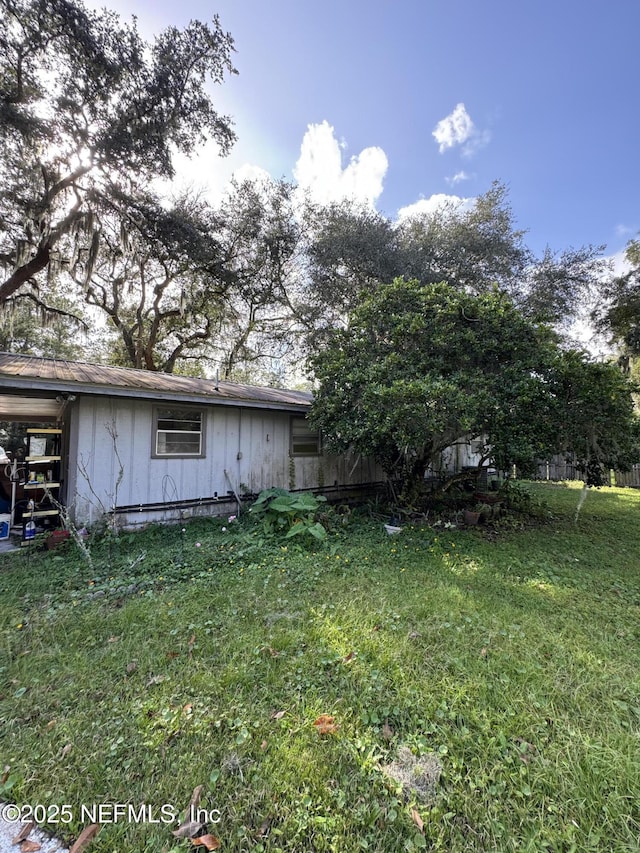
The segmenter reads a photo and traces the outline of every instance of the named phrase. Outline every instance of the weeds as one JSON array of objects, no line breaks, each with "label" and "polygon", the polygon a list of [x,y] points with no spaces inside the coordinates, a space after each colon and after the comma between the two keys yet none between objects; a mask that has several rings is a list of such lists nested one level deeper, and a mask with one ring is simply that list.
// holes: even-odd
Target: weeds
[{"label": "weeds", "polygon": [[327,539],[327,531],[318,518],[321,505],[327,501],[324,496],[307,493],[292,494],[280,489],[275,488],[262,491],[250,510],[255,518],[259,518],[262,522],[263,533],[268,537],[279,536],[285,539],[298,538],[306,541],[311,537],[319,543]]},{"label": "weeds", "polygon": [[[3,797],[19,803],[72,804],[74,821],[51,828],[70,841],[81,833],[81,803],[123,803],[173,806],[176,824],[106,822],[90,846],[94,852],[186,851],[194,846],[173,836],[196,787],[204,785],[200,806],[218,817],[207,828],[227,851],[454,851],[633,851],[640,847],[639,676],[640,605],[638,492],[616,489],[593,492],[574,526],[576,489],[540,485],[530,489],[534,499],[546,502],[552,515],[543,528],[505,531],[497,543],[483,531],[407,524],[399,537],[387,538],[378,519],[352,512],[346,531],[311,550],[266,535],[261,523],[198,519],[182,526],[120,535],[116,552],[96,541],[91,570],[71,543],[65,552],[7,555],[0,564],[0,766],[5,768]],[[334,727],[321,732],[319,719]]]}]

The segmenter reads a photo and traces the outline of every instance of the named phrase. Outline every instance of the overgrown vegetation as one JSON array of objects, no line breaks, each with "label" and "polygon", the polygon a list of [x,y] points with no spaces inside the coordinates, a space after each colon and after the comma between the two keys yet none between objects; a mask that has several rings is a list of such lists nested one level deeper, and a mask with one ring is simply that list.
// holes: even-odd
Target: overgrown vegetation
[{"label": "overgrown vegetation", "polygon": [[471,295],[447,283],[425,285],[399,278],[389,285],[381,285],[352,312],[347,328],[336,328],[327,334],[326,345],[309,360],[318,385],[311,409],[311,420],[322,430],[325,447],[338,454],[351,450],[376,460],[397,485],[401,503],[416,503],[423,488],[425,468],[436,470],[446,448],[473,440],[480,466],[488,461],[502,471],[514,466],[531,473],[540,460],[561,452],[575,455],[589,485],[601,485],[608,469],[626,470],[637,458],[640,430],[632,399],[633,387],[615,365],[596,363],[587,354],[560,348],[551,330],[528,319],[502,292]]},{"label": "overgrown vegetation", "polygon": [[287,539],[295,537],[306,539],[310,537],[323,542],[327,536],[327,530],[317,518],[321,505],[327,501],[326,497],[308,492],[293,494],[279,488],[271,488],[261,492],[250,511],[262,521],[262,529],[266,536],[280,535]]},{"label": "overgrown vegetation", "polygon": [[490,530],[406,525],[399,536],[387,537],[379,520],[357,512],[322,543],[282,542],[265,534],[259,521],[198,520],[181,527],[152,529],[93,546],[94,574],[74,549],[4,556],[0,564],[0,766],[5,798],[19,803],[72,804],[73,823],[51,827],[68,840],[79,835],[81,803],[149,803],[157,820],[165,802],[176,810],[175,824],[106,822],[89,848],[94,852],[187,851],[192,845],[173,836],[196,786],[204,785],[199,805],[214,813],[207,829],[225,851],[539,851],[636,851],[640,845],[640,771],[637,742],[640,725],[640,577],[638,572],[640,492],[618,489],[594,490],[575,526],[576,488],[539,485],[520,488],[523,508],[527,491],[549,507],[544,527],[515,529],[514,517]]}]

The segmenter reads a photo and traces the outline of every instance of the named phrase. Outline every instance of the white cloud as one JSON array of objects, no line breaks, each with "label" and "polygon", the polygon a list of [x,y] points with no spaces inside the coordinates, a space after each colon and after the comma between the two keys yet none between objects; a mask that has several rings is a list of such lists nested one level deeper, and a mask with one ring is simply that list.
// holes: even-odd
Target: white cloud
[{"label": "white cloud", "polygon": [[617,277],[624,275],[632,269],[631,265],[626,257],[626,249],[622,249],[617,252],[605,258],[611,265],[612,274]]},{"label": "white cloud", "polygon": [[639,229],[628,226],[624,224],[618,224],[615,229],[616,236],[622,238],[626,238],[631,237],[637,233]]},{"label": "white cloud", "polygon": [[438,122],[432,134],[439,145],[439,150],[441,154],[448,149],[466,142],[474,132],[474,124],[466,110],[464,103],[457,104],[452,113]]},{"label": "white cloud", "polygon": [[454,185],[463,181],[470,180],[472,176],[464,171],[460,171],[456,173],[456,174],[449,178],[446,178],[447,184]]},{"label": "white cloud", "polygon": [[397,219],[400,222],[415,217],[430,216],[440,209],[448,207],[460,212],[466,209],[470,209],[475,202],[475,198],[464,198],[459,196],[440,193],[432,195],[428,198],[423,198],[413,203],[398,210]]},{"label": "white cloud", "polygon": [[233,171],[233,180],[239,183],[246,181],[251,181],[259,183],[263,183],[272,181],[272,177],[268,171],[261,167],[250,163],[246,163]]},{"label": "white cloud", "polygon": [[385,152],[380,147],[370,147],[365,149],[358,155],[352,157],[347,165],[343,168],[341,150],[345,145],[336,139],[333,128],[326,120],[321,123],[309,125],[302,142],[300,156],[293,170],[294,176],[302,190],[308,191],[312,198],[321,203],[327,203],[345,198],[353,198],[373,207],[383,188],[383,181],[389,165]]},{"label": "white cloud", "polygon": [[474,131],[461,150],[464,157],[471,157],[477,151],[486,146],[490,142],[491,134],[488,130],[479,131],[478,129],[474,129]]},{"label": "white cloud", "polygon": [[451,114],[438,122],[432,134],[439,146],[439,152],[443,153],[454,146],[463,146],[462,151],[464,156],[471,156],[478,150],[487,145],[490,140],[490,132],[486,130],[480,131],[474,124],[463,103],[458,103]]}]

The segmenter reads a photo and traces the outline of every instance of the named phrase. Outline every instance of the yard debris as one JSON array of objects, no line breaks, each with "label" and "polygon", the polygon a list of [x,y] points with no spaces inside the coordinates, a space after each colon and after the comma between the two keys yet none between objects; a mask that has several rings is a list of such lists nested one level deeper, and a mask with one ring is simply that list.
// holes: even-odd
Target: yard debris
[{"label": "yard debris", "polygon": [[12,845],[16,845],[27,839],[29,835],[36,825],[35,821],[31,821],[24,825],[20,831],[17,836],[12,839]]},{"label": "yard debris", "polygon": [[259,828],[256,832],[254,836],[257,839],[261,839],[267,837],[271,822],[271,817],[267,816]]},{"label": "yard debris", "polygon": [[190,839],[193,846],[204,846],[208,851],[217,850],[220,846],[220,842],[214,835],[208,834]]},{"label": "yard debris", "polygon": [[412,795],[421,802],[429,803],[435,798],[435,790],[441,775],[443,768],[439,758],[434,752],[421,756],[414,756],[408,747],[404,746],[399,749],[397,760],[381,767],[382,772],[395,781],[400,783],[405,796],[408,800]]},{"label": "yard debris", "polygon": [[177,829],[172,831],[173,836],[179,839],[192,839],[200,835],[206,828],[201,821],[188,821],[180,825]]},{"label": "yard debris", "polygon": [[[173,836],[180,839],[194,839],[202,834],[207,828],[205,824],[198,820],[192,820],[193,815],[197,813],[204,785],[199,785],[193,790],[189,805],[186,808],[183,822],[176,830],[172,831]],[[213,846],[211,849],[217,849]]]},{"label": "yard debris", "polygon": [[414,807],[411,811],[411,814],[413,822],[421,833],[424,834],[424,824],[422,819],[418,811]]},{"label": "yard debris", "polygon": [[69,852],[70,853],[82,853],[100,830],[100,824],[92,824],[89,826],[84,828]]},{"label": "yard debris", "polygon": [[313,723],[314,726],[319,735],[336,734],[339,728],[338,724],[335,721],[335,717],[325,714],[321,714]]}]

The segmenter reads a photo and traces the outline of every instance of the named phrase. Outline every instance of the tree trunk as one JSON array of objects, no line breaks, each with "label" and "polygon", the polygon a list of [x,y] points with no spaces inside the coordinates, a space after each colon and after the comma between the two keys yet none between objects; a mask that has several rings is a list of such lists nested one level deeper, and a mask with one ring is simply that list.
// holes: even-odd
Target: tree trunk
[{"label": "tree trunk", "polygon": [[4,281],[0,286],[0,305],[7,301],[19,288],[27,282],[35,275],[47,267],[50,260],[50,246],[48,243],[39,247],[35,255],[31,260],[14,271],[11,276]]}]

